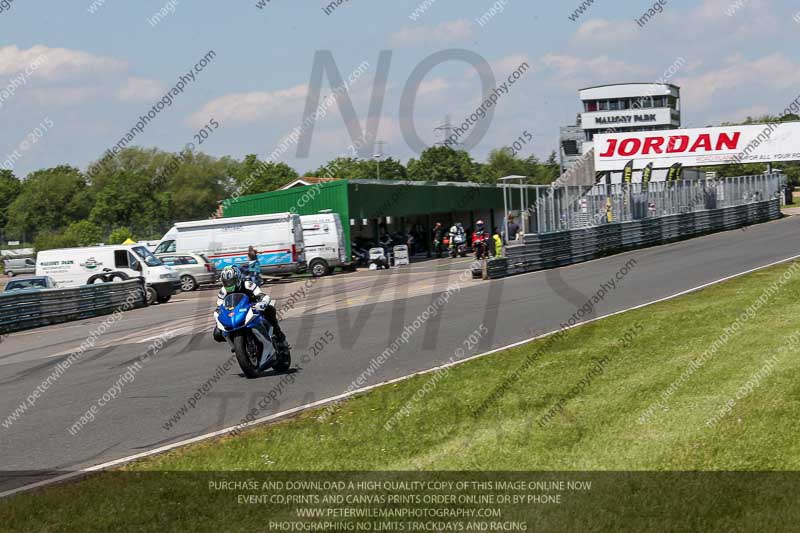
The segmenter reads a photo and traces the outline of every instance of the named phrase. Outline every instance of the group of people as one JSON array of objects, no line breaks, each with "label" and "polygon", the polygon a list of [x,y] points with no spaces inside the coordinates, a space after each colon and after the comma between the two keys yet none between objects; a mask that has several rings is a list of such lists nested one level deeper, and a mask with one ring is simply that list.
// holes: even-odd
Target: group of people
[{"label": "group of people", "polygon": [[[434,253],[437,258],[441,258],[446,247],[451,256],[455,256],[460,246],[466,246],[468,234],[460,222],[454,223],[446,233],[441,223],[436,221],[433,231],[432,240]],[[483,221],[479,219],[471,236],[471,243],[477,259],[483,259],[492,256],[498,257],[502,256],[503,240],[495,228],[490,235]]]}]

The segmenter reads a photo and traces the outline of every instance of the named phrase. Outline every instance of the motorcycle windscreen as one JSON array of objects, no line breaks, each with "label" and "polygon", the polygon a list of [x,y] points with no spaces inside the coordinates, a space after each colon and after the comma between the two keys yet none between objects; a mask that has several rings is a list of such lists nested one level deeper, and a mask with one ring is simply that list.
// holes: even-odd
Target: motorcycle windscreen
[{"label": "motorcycle windscreen", "polygon": [[224,299],[219,314],[219,321],[228,331],[238,329],[244,326],[248,310],[250,309],[250,305],[249,298],[244,293],[233,293],[227,295]]}]

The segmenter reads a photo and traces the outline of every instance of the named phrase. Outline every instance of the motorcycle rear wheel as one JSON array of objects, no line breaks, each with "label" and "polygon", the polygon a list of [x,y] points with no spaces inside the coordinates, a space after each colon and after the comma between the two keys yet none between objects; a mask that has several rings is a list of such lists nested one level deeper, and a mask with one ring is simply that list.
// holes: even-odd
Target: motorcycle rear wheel
[{"label": "motorcycle rear wheel", "polygon": [[[260,376],[257,366],[258,364],[258,354],[257,345],[254,339],[252,343],[247,342],[248,334],[239,334],[234,337],[233,341],[235,354],[240,367],[247,378],[252,379]],[[257,349],[253,354],[253,345]]]}]

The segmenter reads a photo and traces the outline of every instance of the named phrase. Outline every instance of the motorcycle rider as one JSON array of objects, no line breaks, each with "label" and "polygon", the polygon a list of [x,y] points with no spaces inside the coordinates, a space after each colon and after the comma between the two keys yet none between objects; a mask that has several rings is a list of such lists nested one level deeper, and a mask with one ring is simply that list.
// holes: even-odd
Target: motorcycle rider
[{"label": "motorcycle rider", "polygon": [[[224,267],[220,276],[222,287],[218,294],[217,307],[221,306],[227,294],[242,293],[248,296],[249,300],[254,303],[254,310],[261,314],[272,327],[277,343],[276,348],[280,350],[288,348],[285,335],[281,329],[277,317],[277,312],[272,300],[255,284],[251,281],[246,279],[238,266],[233,265]],[[225,339],[215,326],[213,337],[219,342],[224,342]]]},{"label": "motorcycle rider", "polygon": [[457,250],[458,245],[466,243],[466,234],[461,222],[457,222],[449,229],[450,242],[451,256],[453,250]]},{"label": "motorcycle rider", "polygon": [[482,220],[478,220],[476,223],[476,228],[472,237],[472,243],[476,253],[476,259],[489,258],[489,244],[490,236],[486,229]]}]

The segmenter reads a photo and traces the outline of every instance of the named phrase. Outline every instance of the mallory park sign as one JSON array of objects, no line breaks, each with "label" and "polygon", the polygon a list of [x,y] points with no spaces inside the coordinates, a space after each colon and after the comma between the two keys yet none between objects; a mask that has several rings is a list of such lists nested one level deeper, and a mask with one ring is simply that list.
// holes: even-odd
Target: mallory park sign
[{"label": "mallory park sign", "polygon": [[631,123],[654,122],[657,120],[656,114],[639,114],[635,115],[623,115],[601,116],[595,117],[595,123],[604,125],[611,124],[627,124]]}]

